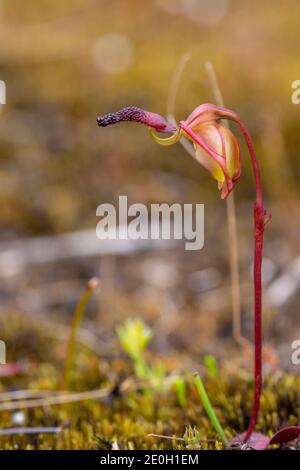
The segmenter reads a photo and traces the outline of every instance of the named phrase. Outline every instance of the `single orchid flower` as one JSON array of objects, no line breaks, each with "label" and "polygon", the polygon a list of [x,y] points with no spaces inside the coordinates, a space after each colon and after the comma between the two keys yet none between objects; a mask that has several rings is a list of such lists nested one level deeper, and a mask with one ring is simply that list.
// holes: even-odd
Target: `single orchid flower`
[{"label": "single orchid flower", "polygon": [[207,169],[218,182],[218,186],[221,191],[221,197],[226,198],[229,194],[240,177],[241,171],[241,164],[239,146],[236,138],[232,132],[221,122],[221,118],[224,118],[226,113],[216,106],[208,104],[203,104],[195,109],[191,115],[186,120],[181,122],[178,130],[161,116],[155,113],[149,112],[136,107],[128,107],[114,113],[110,113],[102,117],[97,118],[98,125],[103,127],[123,121],[134,121],[147,125],[149,128],[161,133],[173,132],[175,134],[171,138],[161,139],[152,133],[153,139],[158,143],[164,145],[169,145],[174,143],[183,135],[188,138],[193,142],[195,149],[195,155],[200,164]]},{"label": "single orchid flower", "polygon": [[[225,199],[230,193],[241,176],[241,163],[239,146],[235,135],[223,124],[222,120],[232,120],[239,126],[249,151],[255,181],[256,195],[254,210],[254,296],[255,316],[254,325],[255,347],[254,397],[250,423],[247,431],[243,436],[243,441],[248,442],[255,428],[259,411],[262,381],[262,290],[261,271],[264,227],[271,218],[271,214],[267,214],[263,206],[262,188],[259,165],[251,138],[245,126],[240,118],[234,111],[212,104],[202,104],[191,113],[186,120],[179,123],[178,129],[166,122],[164,118],[156,114],[133,107],[128,108],[97,118],[98,125],[105,126],[122,121],[135,121],[147,125],[151,136],[155,142],[161,145],[171,145],[177,142],[182,136],[191,140],[194,146],[196,159],[208,170],[217,181],[221,194],[221,198]],[[162,138],[155,132],[162,133],[170,132],[171,136]]]}]

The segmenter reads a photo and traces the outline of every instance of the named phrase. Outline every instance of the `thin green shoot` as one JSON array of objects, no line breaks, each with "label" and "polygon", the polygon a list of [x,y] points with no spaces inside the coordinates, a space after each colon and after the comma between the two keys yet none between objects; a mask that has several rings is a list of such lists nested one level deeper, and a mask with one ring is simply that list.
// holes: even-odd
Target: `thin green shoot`
[{"label": "thin green shoot", "polygon": [[198,392],[203,406],[207,414],[212,425],[219,436],[224,446],[228,448],[229,444],[222,427],[218,419],[211,403],[209,399],[203,383],[199,375],[194,376],[194,382],[196,386]]},{"label": "thin green shoot", "polygon": [[65,364],[64,370],[63,389],[68,390],[70,386],[75,349],[77,333],[81,322],[88,304],[96,287],[98,286],[99,282],[98,278],[91,278],[87,284],[80,298],[75,310],[72,321],[71,329],[67,344],[67,348]]}]

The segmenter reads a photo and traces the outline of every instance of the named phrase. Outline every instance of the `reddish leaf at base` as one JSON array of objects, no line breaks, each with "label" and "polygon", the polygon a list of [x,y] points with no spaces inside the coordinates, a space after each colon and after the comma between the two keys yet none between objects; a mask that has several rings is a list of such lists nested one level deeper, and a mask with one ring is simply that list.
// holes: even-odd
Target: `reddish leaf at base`
[{"label": "reddish leaf at base", "polygon": [[253,432],[247,444],[244,444],[244,440],[246,433],[246,432],[236,436],[230,443],[230,447],[243,450],[246,449],[261,450],[265,450],[268,446],[270,442],[270,438],[260,433]]},{"label": "reddish leaf at base", "polygon": [[289,426],[284,428],[283,428],[276,433],[275,433],[271,439],[269,444],[280,444],[288,442],[293,440],[300,436],[300,426]]},{"label": "reddish leaf at base", "polygon": [[[286,443],[295,439],[300,436],[300,426],[289,426],[278,430],[271,438],[260,433],[254,432],[247,443],[247,448],[255,450],[266,450],[269,445],[276,444],[281,444]],[[246,433],[240,434],[229,443],[234,448],[243,448],[243,440],[246,434]]]}]

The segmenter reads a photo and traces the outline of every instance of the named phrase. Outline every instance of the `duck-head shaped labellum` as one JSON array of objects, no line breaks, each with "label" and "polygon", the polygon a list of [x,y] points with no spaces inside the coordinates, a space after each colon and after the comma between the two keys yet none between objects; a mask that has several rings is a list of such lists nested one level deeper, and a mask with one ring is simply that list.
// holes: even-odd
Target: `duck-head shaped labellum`
[{"label": "duck-head shaped labellum", "polygon": [[134,121],[148,126],[154,129],[158,132],[164,133],[177,131],[175,127],[167,122],[163,117],[158,114],[152,112],[146,111],[142,109],[137,107],[132,106],[130,107],[126,107],[114,113],[110,113],[103,116],[98,117],[97,120],[98,125],[102,127],[106,127],[106,126],[124,121]]}]

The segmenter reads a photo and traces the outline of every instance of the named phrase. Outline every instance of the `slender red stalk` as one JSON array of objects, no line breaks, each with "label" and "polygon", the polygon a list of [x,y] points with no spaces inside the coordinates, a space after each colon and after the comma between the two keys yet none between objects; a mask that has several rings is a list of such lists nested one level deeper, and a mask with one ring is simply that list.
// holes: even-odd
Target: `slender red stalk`
[{"label": "slender red stalk", "polygon": [[[239,125],[247,145],[252,164],[255,182],[256,192],[256,197],[254,211],[254,306],[255,317],[254,322],[254,337],[255,349],[254,372],[254,394],[252,410],[249,426],[244,439],[244,443],[248,441],[255,428],[259,411],[262,385],[262,278],[262,260],[263,240],[264,228],[270,217],[266,212],[263,206],[262,188],[260,172],[259,166],[255,150],[248,132],[241,120],[235,115],[234,119]],[[217,161],[218,154],[211,149],[187,126],[183,123],[180,123],[181,128],[199,145],[211,154]]]},{"label": "slender red stalk", "polygon": [[255,150],[247,130],[242,122],[239,119],[238,122],[246,142],[250,154],[255,181],[256,193],[256,200],[254,210],[254,266],[253,270],[254,282],[254,299],[255,313],[254,326],[255,356],[254,365],[255,383],[254,396],[251,416],[248,429],[244,438],[244,442],[248,441],[255,428],[257,421],[260,405],[260,401],[262,385],[262,260],[264,227],[270,219],[271,214],[267,215],[266,211],[263,206],[262,188],[260,172],[259,166]]}]

